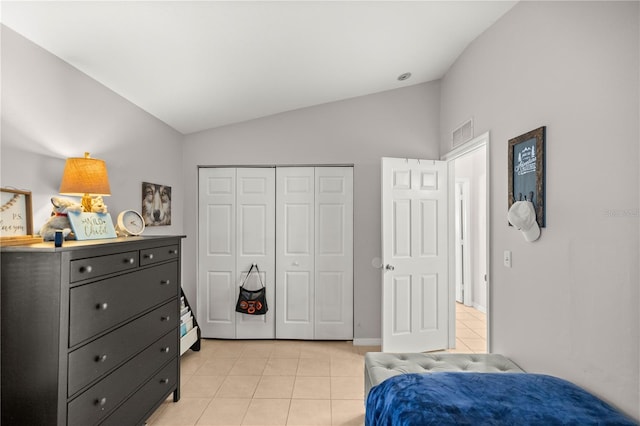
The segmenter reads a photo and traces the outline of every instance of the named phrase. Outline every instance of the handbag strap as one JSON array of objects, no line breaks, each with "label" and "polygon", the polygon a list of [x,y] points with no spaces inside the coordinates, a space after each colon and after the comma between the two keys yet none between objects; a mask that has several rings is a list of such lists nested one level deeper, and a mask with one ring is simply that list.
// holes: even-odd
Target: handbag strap
[{"label": "handbag strap", "polygon": [[248,278],[252,272],[254,268],[255,267],[257,275],[260,283],[263,289],[265,287],[263,282],[262,281],[259,269],[257,264],[252,264],[250,269],[249,270],[249,271],[245,277],[241,285],[242,288],[244,288],[244,286]]}]

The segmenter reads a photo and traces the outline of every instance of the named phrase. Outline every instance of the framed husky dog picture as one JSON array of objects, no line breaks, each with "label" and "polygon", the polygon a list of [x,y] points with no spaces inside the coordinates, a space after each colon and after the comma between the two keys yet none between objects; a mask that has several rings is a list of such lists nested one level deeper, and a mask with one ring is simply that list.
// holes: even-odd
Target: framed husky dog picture
[{"label": "framed husky dog picture", "polygon": [[171,225],[171,186],[144,182],[142,184],[142,215],[145,222],[145,226],[162,226]]}]

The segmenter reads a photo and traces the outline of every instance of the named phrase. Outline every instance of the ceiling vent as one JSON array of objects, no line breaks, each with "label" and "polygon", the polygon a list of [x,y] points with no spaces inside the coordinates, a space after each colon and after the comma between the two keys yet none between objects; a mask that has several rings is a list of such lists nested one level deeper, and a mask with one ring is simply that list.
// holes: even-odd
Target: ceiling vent
[{"label": "ceiling vent", "polygon": [[452,146],[455,147],[466,142],[470,141],[473,137],[473,118],[470,118],[458,127],[452,132]]}]

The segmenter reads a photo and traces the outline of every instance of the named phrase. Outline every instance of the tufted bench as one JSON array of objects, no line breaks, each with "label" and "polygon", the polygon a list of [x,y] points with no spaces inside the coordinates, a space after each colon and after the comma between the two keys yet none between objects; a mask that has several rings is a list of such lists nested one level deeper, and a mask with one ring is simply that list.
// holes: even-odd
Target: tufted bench
[{"label": "tufted bench", "polygon": [[365,380],[365,402],[371,388],[390,377],[402,374],[453,371],[484,372],[525,372],[507,358],[498,354],[472,354],[450,353],[395,353],[367,352],[365,356],[364,376]]}]

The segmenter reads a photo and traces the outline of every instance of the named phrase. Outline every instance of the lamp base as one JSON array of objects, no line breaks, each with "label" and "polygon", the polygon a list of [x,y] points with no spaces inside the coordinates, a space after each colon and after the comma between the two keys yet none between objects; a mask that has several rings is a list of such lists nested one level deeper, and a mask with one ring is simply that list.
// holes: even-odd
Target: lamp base
[{"label": "lamp base", "polygon": [[92,199],[90,195],[89,194],[85,194],[82,198],[81,202],[83,209],[84,212],[91,212],[92,210]]}]

